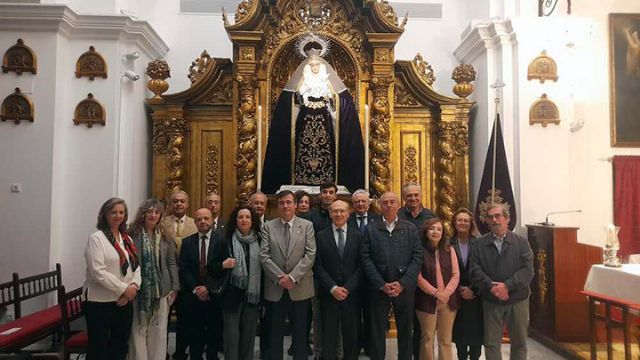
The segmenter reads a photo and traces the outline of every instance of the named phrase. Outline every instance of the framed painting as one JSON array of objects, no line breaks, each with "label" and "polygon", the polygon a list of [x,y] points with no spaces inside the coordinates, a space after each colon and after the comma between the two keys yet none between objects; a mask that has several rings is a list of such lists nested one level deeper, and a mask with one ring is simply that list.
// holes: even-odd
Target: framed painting
[{"label": "framed painting", "polygon": [[640,14],[609,14],[610,51],[611,114],[611,146],[616,147],[640,147],[640,101],[637,100],[640,93]]}]

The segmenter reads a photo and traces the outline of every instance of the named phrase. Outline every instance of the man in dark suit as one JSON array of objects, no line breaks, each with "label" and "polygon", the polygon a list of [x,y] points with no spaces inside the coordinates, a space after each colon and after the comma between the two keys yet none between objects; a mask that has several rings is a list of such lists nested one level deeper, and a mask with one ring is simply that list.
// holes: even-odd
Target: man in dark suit
[{"label": "man in dark suit", "polygon": [[211,212],[206,207],[196,210],[194,216],[198,232],[184,239],[182,245],[182,249],[180,253],[180,277],[182,289],[186,296],[185,302],[186,306],[187,328],[189,329],[189,338],[190,360],[201,360],[206,347],[206,360],[217,359],[222,328],[222,315],[219,300],[212,292],[216,286],[215,281],[207,272],[207,267],[212,258],[214,245],[212,228],[213,220]]},{"label": "man in dark suit", "polygon": [[398,211],[400,204],[398,195],[392,192],[382,194],[380,200],[383,216],[382,220],[371,223],[366,227],[364,240],[361,252],[362,267],[370,286],[369,298],[371,306],[371,360],[384,360],[386,351],[385,334],[388,314],[392,303],[398,332],[398,360],[410,360],[412,355],[412,334],[414,311],[414,297],[418,273],[421,268],[423,256],[423,247],[420,241],[416,227],[407,221],[398,218]]},{"label": "man in dark suit", "polygon": [[363,233],[365,228],[368,223],[381,219],[380,215],[369,211],[370,205],[370,193],[363,189],[357,189],[352,195],[352,202],[353,210],[348,220],[348,225],[358,230]]},{"label": "man in dark suit", "polygon": [[221,198],[218,194],[214,193],[210,193],[205,200],[205,204],[207,208],[211,211],[213,219],[213,225],[212,227],[214,232],[222,231],[226,224],[225,220],[221,216]]},{"label": "man in dark suit", "polygon": [[[264,309],[265,305],[261,303],[259,312],[260,316],[259,325],[259,337],[260,359],[265,360],[269,360],[269,342],[268,337],[270,328],[268,314]],[[266,209],[268,202],[267,196],[261,192],[254,192],[250,198],[249,205],[259,217],[260,221],[260,228],[262,228],[268,219],[265,216]],[[263,281],[265,280],[263,276]]]},{"label": "man in dark suit", "polygon": [[333,183],[324,183],[320,185],[320,204],[312,209],[307,213],[300,216],[312,222],[316,234],[325,229],[331,226],[331,220],[329,214],[329,206],[337,199],[337,186]]},{"label": "man in dark suit", "polygon": [[[436,217],[435,213],[430,209],[423,207],[421,199],[422,193],[421,186],[412,182],[402,186],[402,196],[404,203],[404,207],[401,208],[398,213],[398,217],[414,224],[419,232],[425,220]],[[413,350],[414,358],[419,359],[420,349],[421,330],[419,321],[416,315],[414,313],[414,321]]]},{"label": "man in dark suit", "polygon": [[402,189],[402,195],[404,203],[404,207],[401,208],[398,213],[399,218],[406,220],[414,224],[417,228],[419,230],[424,222],[428,219],[436,217],[435,213],[431,210],[424,207],[421,200],[422,192],[421,186],[415,183],[406,183]]},{"label": "man in dark suit", "polygon": [[[337,185],[334,183],[324,183],[319,186],[320,194],[320,203],[308,212],[300,216],[312,222],[315,235],[323,230],[331,227],[332,221],[329,214],[329,206],[337,199]],[[309,310],[306,334],[309,340],[312,326],[314,330],[314,345],[316,358],[321,357],[322,345],[322,327],[319,312],[319,305],[317,301],[317,297],[312,297]],[[308,345],[307,351],[309,356],[315,354]],[[318,285],[316,282],[316,294],[318,291]]]},{"label": "man in dark suit", "polygon": [[[364,234],[366,226],[370,223],[381,219],[381,215],[369,211],[370,207],[370,196],[369,192],[363,189],[359,189],[352,193],[352,204],[353,210],[348,220],[348,225],[353,228]],[[361,323],[362,327],[359,333],[359,341],[360,347],[364,350],[365,354],[370,354],[370,338],[369,331],[371,327],[371,315],[369,301],[362,301],[361,305],[362,319]],[[360,293],[363,299],[367,299],[368,286],[364,284],[360,288]]]},{"label": "man in dark suit", "polygon": [[264,225],[268,219],[265,216],[266,209],[268,204],[268,198],[264,193],[260,192],[256,192],[251,195],[249,205],[255,212],[258,216],[260,218],[261,226],[265,226]]},{"label": "man in dark suit", "polygon": [[296,202],[293,193],[287,190],[283,190],[276,195],[280,217],[266,222],[261,232],[261,246],[260,257],[265,276],[264,293],[270,325],[270,340],[269,355],[271,360],[283,360],[283,337],[285,316],[290,315],[294,360],[307,360],[306,341],[306,327],[309,299],[314,296],[314,284],[312,267],[315,259],[316,249],[315,240],[312,223],[308,221],[295,216]]},{"label": "man in dark suit", "polygon": [[357,360],[359,350],[358,333],[360,329],[360,286],[362,274],[360,264],[360,251],[363,235],[353,227],[346,224],[349,214],[349,204],[341,200],[335,200],[330,207],[331,227],[323,230],[316,237],[317,254],[314,269],[320,290],[318,295],[322,328],[322,342],[323,346],[322,359],[333,360],[337,359],[338,327],[341,323],[344,360]]}]

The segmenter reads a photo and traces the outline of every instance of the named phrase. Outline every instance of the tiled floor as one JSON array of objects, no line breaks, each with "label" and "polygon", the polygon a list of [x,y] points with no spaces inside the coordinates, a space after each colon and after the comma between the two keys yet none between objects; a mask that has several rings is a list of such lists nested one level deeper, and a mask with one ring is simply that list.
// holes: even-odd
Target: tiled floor
[{"label": "tiled floor", "polygon": [[[559,360],[564,358],[541,344],[530,338],[528,340],[528,360]],[[395,339],[387,339],[387,355],[385,359],[392,360],[397,358],[397,347]],[[170,333],[169,344],[169,350],[172,354],[175,347],[175,340],[174,333]],[[509,359],[509,345],[503,345],[502,349],[503,359]],[[256,350],[254,359],[259,359],[258,343],[256,340],[255,348]],[[287,349],[290,343],[290,337],[285,337],[285,349]],[[361,355],[359,359],[368,359],[368,356]],[[484,355],[480,358],[484,360]],[[292,359],[292,357],[287,357],[287,359]],[[313,359],[313,357],[309,357],[309,359]],[[454,349],[454,355],[455,353],[455,347]]]}]

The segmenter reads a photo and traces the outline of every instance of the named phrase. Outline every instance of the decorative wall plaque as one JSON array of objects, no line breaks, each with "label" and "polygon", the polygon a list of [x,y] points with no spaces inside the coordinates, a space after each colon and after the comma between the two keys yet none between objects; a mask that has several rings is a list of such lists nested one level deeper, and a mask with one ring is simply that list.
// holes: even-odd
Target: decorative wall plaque
[{"label": "decorative wall plaque", "polygon": [[107,78],[107,64],[105,60],[100,53],[96,52],[94,46],[90,46],[88,51],[82,54],[78,59],[76,63],[76,70],[75,74],[77,78],[85,77],[89,77],[89,80],[94,80],[95,77]]},{"label": "decorative wall plaque", "polygon": [[13,71],[20,75],[24,72],[30,72],[33,74],[37,74],[37,57],[31,48],[25,45],[23,39],[18,39],[16,45],[12,46],[4,53],[2,69],[4,73],[8,73],[9,71]]},{"label": "decorative wall plaque", "polygon": [[546,54],[546,50],[543,50],[540,55],[532,60],[529,64],[528,71],[527,80],[538,79],[542,84],[547,80],[551,80],[555,82],[558,80],[557,69],[557,65],[554,59],[550,57]]},{"label": "decorative wall plaque", "polygon": [[543,93],[540,99],[534,102],[531,106],[529,112],[529,121],[530,125],[535,125],[533,124],[540,123],[544,127],[551,123],[558,125],[560,123],[559,112],[557,107],[554,102],[548,99],[546,94]]},{"label": "decorative wall plaque", "polygon": [[96,100],[90,92],[86,99],[79,102],[75,109],[74,113],[74,117],[73,121],[75,125],[86,124],[90,128],[95,124],[100,124],[104,126],[105,124],[106,113],[104,108],[101,103]]},{"label": "decorative wall plaque", "polygon": [[4,99],[1,106],[0,115],[0,120],[5,121],[12,120],[18,125],[22,119],[23,120],[34,122],[34,109],[32,101],[28,97],[21,93],[20,88],[15,88],[15,92]]}]

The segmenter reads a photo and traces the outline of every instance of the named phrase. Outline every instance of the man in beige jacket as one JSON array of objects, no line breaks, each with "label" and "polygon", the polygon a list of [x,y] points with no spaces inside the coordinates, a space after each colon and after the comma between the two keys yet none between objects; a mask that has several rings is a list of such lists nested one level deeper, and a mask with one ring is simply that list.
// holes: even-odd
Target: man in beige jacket
[{"label": "man in beige jacket", "polygon": [[264,291],[270,328],[270,360],[283,360],[283,338],[285,318],[288,314],[291,326],[294,360],[306,360],[307,356],[305,336],[309,302],[314,295],[313,271],[312,271],[316,250],[313,226],[311,222],[295,216],[296,204],[294,195],[291,191],[283,190],[277,194],[278,209],[280,214],[279,218],[266,222],[261,233],[261,261],[265,274]]},{"label": "man in beige jacket", "polygon": [[[186,215],[189,205],[189,198],[187,193],[183,191],[178,191],[171,194],[170,215],[162,217],[161,226],[165,235],[176,244],[176,258],[179,258],[179,254],[181,247],[182,239],[198,232],[194,219]],[[186,358],[187,342],[186,336],[188,329],[185,328],[184,316],[185,312],[184,296],[179,292],[174,305],[177,319],[176,328],[176,350],[173,356],[174,360],[182,360]]]}]

